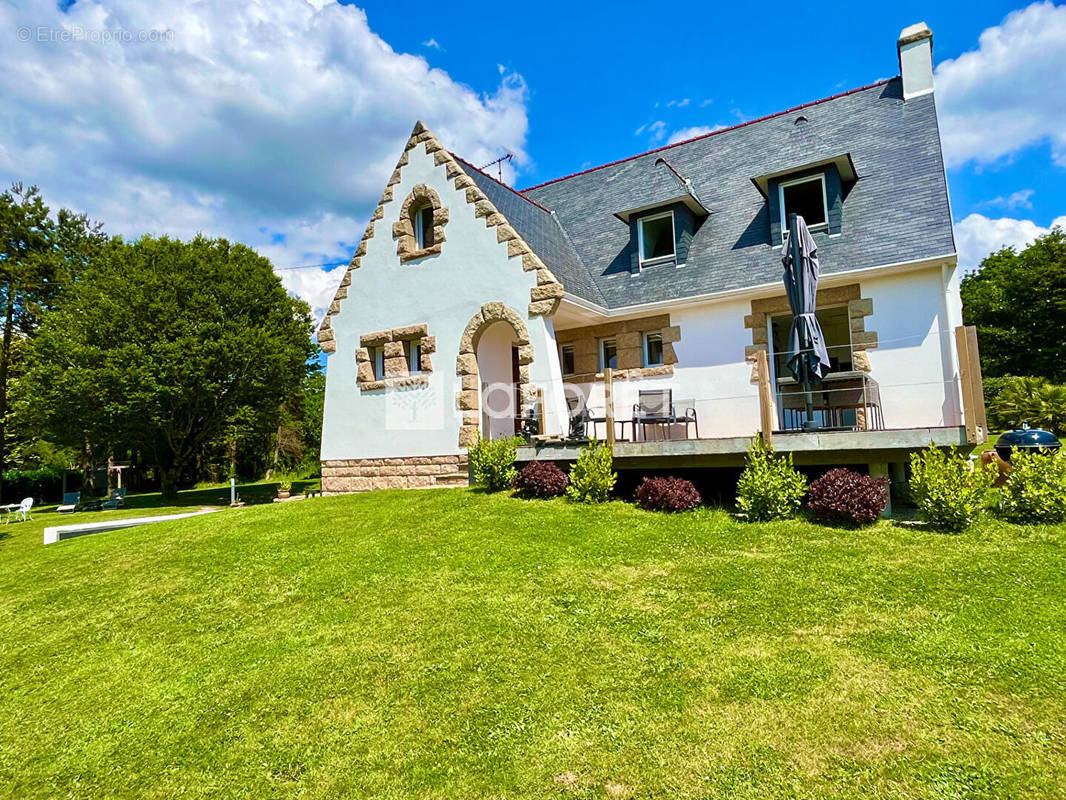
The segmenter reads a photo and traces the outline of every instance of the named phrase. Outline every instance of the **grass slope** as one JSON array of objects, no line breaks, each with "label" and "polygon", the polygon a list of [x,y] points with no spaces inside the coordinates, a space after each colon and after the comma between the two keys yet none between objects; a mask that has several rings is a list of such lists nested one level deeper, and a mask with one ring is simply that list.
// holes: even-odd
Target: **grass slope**
[{"label": "grass slope", "polygon": [[886,523],[857,532],[796,522],[753,526],[713,509],[666,517],[617,503],[597,508],[518,500],[463,490],[379,493],[266,506],[41,545],[42,521],[5,527],[0,545],[0,797],[325,797],[1014,798],[1059,797],[1066,782],[1066,596],[1066,528],[1020,528],[991,522],[965,535],[949,536]]}]

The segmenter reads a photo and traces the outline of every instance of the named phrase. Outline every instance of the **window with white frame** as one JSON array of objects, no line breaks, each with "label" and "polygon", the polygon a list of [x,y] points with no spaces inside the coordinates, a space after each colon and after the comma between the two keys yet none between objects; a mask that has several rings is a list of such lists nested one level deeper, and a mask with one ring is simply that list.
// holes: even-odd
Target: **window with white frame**
[{"label": "window with white frame", "polygon": [[409,374],[417,374],[421,372],[421,355],[422,349],[420,340],[404,340],[403,345],[405,358],[407,362]]},{"label": "window with white frame", "polygon": [[611,339],[605,339],[601,341],[600,353],[601,357],[601,369],[611,368],[617,369],[617,348],[616,339]]},{"label": "window with white frame", "polygon": [[644,362],[645,366],[659,366],[663,365],[663,342],[661,333],[647,333],[644,338]]},{"label": "window with white frame", "polygon": [[562,345],[560,349],[560,361],[562,374],[566,376],[574,374],[575,370],[575,350],[573,345]]},{"label": "window with white frame", "polygon": [[375,380],[381,380],[385,378],[384,359],[384,349],[380,346],[368,348],[368,352],[373,369]]},{"label": "window with white frame", "polygon": [[802,217],[810,230],[822,230],[827,228],[828,215],[825,180],[824,173],[784,182],[779,185],[779,198],[781,213],[781,223],[782,235],[788,230],[790,213],[795,213]]},{"label": "window with white frame", "polygon": [[675,246],[673,212],[668,212],[642,218],[638,221],[638,246],[640,263],[645,263],[675,257]]},{"label": "window with white frame", "polygon": [[415,210],[412,215],[412,222],[414,230],[415,245],[419,249],[424,249],[433,245],[433,207],[430,205],[426,205]]}]

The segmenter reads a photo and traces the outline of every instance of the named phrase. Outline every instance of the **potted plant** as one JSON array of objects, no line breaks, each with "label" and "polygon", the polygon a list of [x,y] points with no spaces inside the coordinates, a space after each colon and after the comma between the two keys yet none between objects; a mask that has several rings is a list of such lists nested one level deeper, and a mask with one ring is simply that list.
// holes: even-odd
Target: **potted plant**
[{"label": "potted plant", "polygon": [[286,476],[281,478],[278,485],[277,496],[280,499],[286,499],[290,497],[292,485],[292,479]]}]

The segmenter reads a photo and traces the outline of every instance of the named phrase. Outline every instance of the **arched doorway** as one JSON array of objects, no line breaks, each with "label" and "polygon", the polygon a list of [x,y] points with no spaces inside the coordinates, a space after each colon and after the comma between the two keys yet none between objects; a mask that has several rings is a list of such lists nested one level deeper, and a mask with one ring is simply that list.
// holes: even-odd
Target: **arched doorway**
[{"label": "arched doorway", "polygon": [[460,341],[457,369],[460,385],[457,395],[457,406],[463,415],[459,438],[460,447],[475,444],[479,434],[491,439],[515,433],[515,421],[523,416],[533,400],[529,376],[529,365],[533,360],[533,351],[525,322],[517,312],[500,302],[486,303],[467,325]]}]

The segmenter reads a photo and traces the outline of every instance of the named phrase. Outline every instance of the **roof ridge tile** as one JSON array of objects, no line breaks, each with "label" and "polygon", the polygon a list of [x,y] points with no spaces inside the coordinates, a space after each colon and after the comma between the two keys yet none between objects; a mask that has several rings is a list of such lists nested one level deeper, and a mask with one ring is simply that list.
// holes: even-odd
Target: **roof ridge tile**
[{"label": "roof ridge tile", "polygon": [[613,161],[549,180],[521,190],[511,190],[523,196],[528,192],[553,184],[660,152],[759,123],[816,105],[838,99],[856,93],[880,87],[898,79],[898,76],[877,81],[873,83],[841,92],[833,95],[804,103],[793,107],[712,131],[681,141],[666,145]]}]

